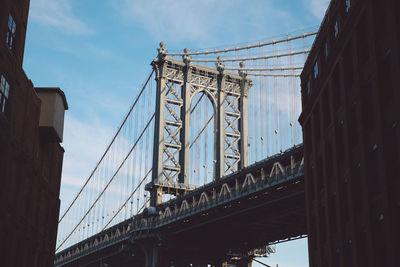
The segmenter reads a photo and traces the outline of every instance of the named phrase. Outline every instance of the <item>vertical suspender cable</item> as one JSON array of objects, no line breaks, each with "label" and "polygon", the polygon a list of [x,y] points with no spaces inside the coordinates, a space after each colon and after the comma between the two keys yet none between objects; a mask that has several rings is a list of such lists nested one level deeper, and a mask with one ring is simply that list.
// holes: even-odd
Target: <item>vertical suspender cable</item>
[{"label": "vertical suspender cable", "polygon": [[[127,168],[126,181],[126,193],[128,196],[129,192],[129,188],[131,187],[131,179],[130,179],[132,176],[131,167],[132,155],[131,155],[128,160]],[[129,117],[127,128],[128,126],[128,133],[127,142],[129,146],[132,139],[131,126],[131,116]],[[125,206],[124,216],[125,221],[128,217],[128,214],[129,200],[128,203],[126,207]],[[104,226],[105,225],[102,225],[102,229]]]},{"label": "vertical suspender cable", "polygon": [[[139,174],[140,162],[140,154],[137,149],[136,151],[135,149],[134,154],[136,155],[135,160],[134,166],[135,166],[134,174],[134,178],[135,184],[138,179]],[[141,109],[139,108],[136,113],[135,126],[135,140],[137,140],[139,133],[140,125],[139,125],[141,114]],[[139,206],[139,197],[140,191],[139,191],[136,199],[137,201],[137,206]],[[136,212],[137,214],[138,209],[138,207]]]},{"label": "vertical suspender cable", "polygon": [[263,159],[263,142],[264,144],[262,128],[263,126],[262,106],[263,105],[262,100],[263,92],[262,87],[262,83],[263,77],[259,76],[258,79],[258,84],[259,82],[258,88],[259,92],[258,97],[258,120],[259,120],[257,129],[258,129],[259,134],[258,137],[259,151],[258,155],[260,161],[261,160]]},{"label": "vertical suspender cable", "polygon": [[269,155],[269,148],[270,140],[269,142],[270,136],[270,123],[271,119],[270,108],[271,99],[270,94],[270,88],[269,84],[270,77],[264,77],[265,86],[266,94],[265,99],[266,105],[265,109],[266,119],[265,133],[266,149],[266,157],[270,156]]},{"label": "vertical suspender cable", "polygon": [[[124,185],[126,165],[124,163],[124,165],[121,172],[120,173],[117,182],[118,189],[119,193],[119,199],[117,207],[115,205],[112,210],[116,212],[116,210],[119,205],[119,203],[122,203],[123,199],[124,189]],[[126,138],[125,134],[122,135],[121,146],[121,152],[117,153],[120,154],[118,155],[125,154],[125,150],[126,146],[124,144],[124,140],[125,142]],[[124,126],[124,130],[126,129]],[[117,161],[120,162],[120,160]]]},{"label": "vertical suspender cable", "polygon": [[[260,153],[261,155],[260,159],[263,159],[264,157],[264,122],[265,118],[264,115],[263,108],[265,104],[263,102],[263,97],[265,93],[265,92],[263,89],[263,85],[264,77],[259,76],[259,88],[260,92],[259,99],[259,106],[260,114],[259,119],[261,120],[260,123],[260,133],[261,149]],[[258,50],[260,50],[260,55],[264,54],[263,53],[263,49],[262,47]],[[262,66],[262,62],[260,62],[259,65]]]},{"label": "vertical suspender cable", "polygon": [[[208,153],[208,149],[209,145],[206,144],[212,144],[212,142],[208,142],[208,130],[209,128],[208,125],[204,132],[204,163],[203,167],[204,171],[204,185],[209,180],[208,175]],[[207,101],[204,110],[204,115],[205,121],[203,122],[207,123],[209,117],[208,112],[208,107],[207,103],[209,103],[209,101]]]},{"label": "vertical suspender cable", "polygon": [[[97,213],[97,230],[98,232],[101,228],[101,207],[102,206],[98,205],[96,213]],[[96,194],[98,194],[101,190],[101,181],[98,170],[97,172],[96,179],[95,178],[96,184]]]},{"label": "vertical suspender cable", "polygon": [[[144,152],[145,157],[145,161],[144,168],[146,173],[150,168],[149,163],[149,155],[153,155],[152,154],[153,149],[150,147],[150,143],[151,133],[150,129],[154,129],[154,127],[151,127],[147,129],[145,135],[145,148],[144,146],[145,154]],[[149,93],[146,100],[147,102],[146,107],[146,118],[149,118],[151,115],[152,114],[151,104],[153,102],[151,97],[152,95],[152,83],[150,83]],[[143,187],[143,185],[140,186]]]},{"label": "vertical suspender cable", "polygon": [[[138,154],[136,150],[132,155],[133,155],[131,160],[132,162],[132,168],[131,187],[131,191],[133,191],[135,187],[136,181],[136,177],[138,165],[136,163],[138,158]],[[138,120],[138,113],[137,111],[134,115],[134,121],[132,131],[133,131],[133,135],[132,139],[133,141],[136,140],[137,133],[138,127],[137,128]],[[130,216],[132,217],[135,214],[134,209],[134,203],[135,199],[132,195],[131,204],[131,212]]]},{"label": "vertical suspender cable", "polygon": [[[195,149],[192,145],[190,148],[189,146],[189,182],[197,185],[194,178],[194,153]],[[194,124],[195,122],[193,121],[194,117],[191,117],[194,115],[192,111],[192,106],[190,110],[191,110],[190,119],[191,120],[190,127],[190,142],[193,143],[193,140],[192,140],[195,135],[195,129]]]},{"label": "vertical suspender cable", "polygon": [[[139,141],[138,147],[135,149],[138,153],[138,156],[140,160],[139,163],[139,171],[137,175],[137,179],[139,182],[142,176],[144,160],[143,156],[143,139],[142,137]],[[142,129],[145,122],[144,120],[144,116],[143,112],[145,108],[144,105],[143,100],[140,104],[140,129]],[[138,194],[139,200],[139,206],[143,205],[142,204],[143,199],[144,195],[141,194],[144,193],[139,190],[139,196]]]},{"label": "vertical suspender cable", "polygon": [[[258,103],[257,99],[259,96],[259,78],[256,77],[256,86],[255,91],[253,95],[254,100],[254,104],[252,107],[252,108],[254,111],[254,139],[253,141],[255,149],[255,154],[254,161],[256,162],[258,159],[258,127],[255,125],[259,125],[258,110]],[[256,63],[256,67],[257,66],[260,64]]]},{"label": "vertical suspender cable", "polygon": [[[196,159],[196,178],[198,183],[200,183],[200,155],[201,144],[199,143],[197,144],[196,145],[196,157],[199,157],[199,158]],[[200,118],[201,112],[198,107],[194,111],[196,115],[196,129],[197,127],[196,133],[200,132],[201,126]]]},{"label": "vertical suspender cable", "polygon": [[[104,187],[105,183],[105,178],[107,174],[106,169],[106,163],[105,165],[103,160],[103,163],[101,169],[101,173],[100,180],[101,178],[102,187]],[[102,201],[102,224],[104,224],[106,214],[105,205],[105,199],[103,196]],[[106,160],[105,162],[107,162],[107,158]],[[108,159],[108,156],[107,157]]]},{"label": "vertical suspender cable", "polygon": [[[288,94],[287,105],[287,106],[289,113],[289,124],[288,122],[289,128],[289,132],[290,130],[288,141],[289,146],[290,148],[293,144],[293,112],[292,93],[291,83],[291,79],[290,77],[286,79],[286,90]],[[291,66],[291,61],[292,57],[290,55],[287,59],[287,63],[290,68]],[[287,51],[290,52],[291,52],[291,43],[289,42],[287,42]]]},{"label": "vertical suspender cable", "polygon": [[[200,170],[199,174],[201,180],[201,177],[205,178],[204,172],[205,168],[205,159],[206,143],[204,139],[204,134],[202,134],[201,139],[202,140],[201,143],[202,144],[201,153],[202,161],[201,159]],[[206,107],[207,102],[205,101],[203,101],[201,106],[202,110],[202,114],[201,125],[205,125],[206,121],[206,117],[205,114],[207,106]],[[205,94],[204,92],[203,94]]]}]

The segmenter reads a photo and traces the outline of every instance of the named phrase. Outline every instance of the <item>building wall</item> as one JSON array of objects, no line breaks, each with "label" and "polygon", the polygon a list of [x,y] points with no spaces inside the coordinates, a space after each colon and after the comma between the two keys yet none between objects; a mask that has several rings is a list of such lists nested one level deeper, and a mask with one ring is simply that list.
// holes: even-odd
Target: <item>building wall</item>
[{"label": "building wall", "polygon": [[399,249],[400,201],[400,124],[400,19],[394,0],[332,0],[301,75],[303,111],[299,120],[303,127],[306,183],[306,198],[309,239],[309,250],[310,266],[400,266],[398,254]]},{"label": "building wall", "polygon": [[[29,0],[0,0],[0,75],[5,76],[10,86],[10,92],[5,111],[0,113],[0,252],[1,266],[53,266],[57,227],[59,211],[59,192],[63,155],[64,151],[58,142],[50,142],[40,134],[39,123],[41,102],[36,93],[33,84],[26,76],[22,68],[26,28],[29,6]],[[10,11],[16,22],[16,33],[15,42],[12,51],[7,47],[6,40]]]}]

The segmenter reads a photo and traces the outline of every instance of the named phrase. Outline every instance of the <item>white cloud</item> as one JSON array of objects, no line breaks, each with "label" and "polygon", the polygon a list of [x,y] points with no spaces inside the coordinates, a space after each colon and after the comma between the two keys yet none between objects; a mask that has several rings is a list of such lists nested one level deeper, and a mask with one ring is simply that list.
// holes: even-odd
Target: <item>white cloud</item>
[{"label": "white cloud", "polygon": [[74,15],[72,7],[70,1],[66,0],[31,0],[30,19],[38,23],[64,31],[68,33],[79,34],[88,34],[93,32],[83,21],[79,19]]},{"label": "white cloud", "polygon": [[322,19],[324,16],[326,10],[329,5],[330,1],[331,0],[311,0],[311,10],[314,16],[315,16],[320,19]]},{"label": "white cloud", "polygon": [[[113,133],[113,130],[110,126],[102,124],[96,119],[90,121],[84,122],[72,116],[70,116],[67,111],[66,115],[64,141],[63,145],[66,151],[64,156],[63,173],[62,181],[63,185],[81,186],[97,163]],[[86,175],[83,178],[82,175]]]},{"label": "white cloud", "polygon": [[[100,159],[115,133],[118,129],[114,129],[104,121],[100,121],[96,119],[88,120],[84,122],[72,116],[67,115],[65,125],[65,140],[63,144],[65,149],[62,181],[63,185],[73,186],[78,188],[82,186]],[[113,169],[110,169],[110,177],[106,177],[107,179],[111,178],[111,173],[113,174],[116,169],[127,155],[135,140],[128,140],[126,136],[122,136],[122,131],[119,136],[111,147],[100,168],[103,168],[107,161],[113,160]],[[145,170],[140,173],[137,168],[133,168],[133,173],[126,169],[127,162],[119,172],[119,176],[133,175],[137,177],[141,176]],[[139,145],[133,150],[138,155],[142,154],[143,147]]]},{"label": "white cloud", "polygon": [[[95,118],[84,121],[67,114],[65,124],[64,147],[66,151],[64,157],[61,192],[62,205],[61,210],[64,211],[66,206],[70,204],[73,198],[85,182],[95,167],[114,134],[116,130],[104,121],[100,121]],[[135,140],[128,139],[128,136],[124,135],[122,130],[120,134],[99,166],[92,179],[86,187],[91,192],[99,193],[103,187],[112,177],[119,166],[127,155]],[[127,185],[135,180],[135,185],[140,181],[147,170],[133,165],[137,156],[143,154],[143,145],[138,145],[120,170],[114,180],[110,185],[107,191],[109,196],[120,198],[125,198],[130,194]],[[119,201],[112,204],[119,206]],[[147,160],[148,166],[150,161],[150,156]],[[146,179],[149,180],[150,176]]]},{"label": "white cloud", "polygon": [[127,17],[142,24],[153,36],[161,36],[170,39],[181,40],[185,38],[190,39],[206,38],[207,30],[210,20],[205,20],[205,12],[214,1],[215,0],[201,1],[181,1],[183,0],[174,1],[170,0],[162,1],[151,0],[138,3],[137,1],[127,0],[117,1],[120,10]]},{"label": "white cloud", "polygon": [[149,0],[145,1],[129,0],[113,0],[115,9],[121,14],[123,18],[136,22],[145,28],[155,40],[170,42],[193,41],[204,44],[217,40],[224,41],[226,36],[235,37],[243,41],[243,35],[249,32],[263,34],[266,29],[271,27],[271,22],[273,18],[290,20],[290,17],[285,10],[277,10],[272,6],[271,1],[257,1],[249,5],[246,1],[238,0],[223,1],[221,0],[205,0],[201,1],[191,0]]},{"label": "white cloud", "polygon": [[[84,120],[81,118],[73,116],[67,113],[65,122],[64,147],[66,151],[64,157],[61,192],[61,199],[62,199],[60,216],[62,215],[77,193],[77,190],[81,188],[99,160],[106,147],[117,130],[104,120],[99,120],[96,115]],[[58,240],[62,239],[71,231],[78,221],[82,218],[88,207],[88,199],[94,200],[100,193],[105,184],[110,180],[115,171],[127,154],[134,140],[127,139],[122,130],[119,136],[116,140],[91,181],[76,202],[74,206],[62,222],[60,228]],[[91,211],[84,221],[85,225],[88,221],[95,223],[92,227],[96,230],[91,235],[102,229],[102,225],[110,219],[118,210],[126,199],[130,194],[132,188],[138,184],[139,177],[145,172],[143,167],[139,173],[139,168],[133,168],[129,163],[125,163],[114,180],[109,186],[105,194],[100,199],[98,203]],[[133,205],[129,203],[113,221],[112,224],[117,223],[127,218],[130,214]],[[83,228],[78,228],[78,230],[64,246],[65,247],[77,242],[89,236],[79,232]],[[139,194],[143,194],[143,189],[137,191],[135,197]],[[139,150],[136,155],[143,154]],[[135,183],[129,182],[135,179]],[[141,200],[140,206],[141,206],[144,200]],[[142,187],[147,184],[143,182]],[[135,207],[138,205],[135,201]]]}]

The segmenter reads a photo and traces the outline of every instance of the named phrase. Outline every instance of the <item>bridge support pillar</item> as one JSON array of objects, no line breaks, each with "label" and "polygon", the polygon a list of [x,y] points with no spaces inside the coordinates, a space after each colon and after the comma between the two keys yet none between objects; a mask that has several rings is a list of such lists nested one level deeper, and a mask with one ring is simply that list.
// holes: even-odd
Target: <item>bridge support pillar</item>
[{"label": "bridge support pillar", "polygon": [[161,267],[162,265],[162,263],[160,257],[161,257],[160,248],[155,244],[154,244],[146,247],[146,261],[145,266],[148,267]]},{"label": "bridge support pillar", "polygon": [[233,264],[234,263],[222,262],[217,262],[217,263],[212,266],[214,267],[225,267],[229,266],[242,267],[251,267],[252,265],[252,260],[242,260],[238,262]]},{"label": "bridge support pillar", "polygon": [[216,262],[216,263],[211,266],[213,267],[224,267],[224,263],[222,262]]},{"label": "bridge support pillar", "polygon": [[240,267],[250,267],[252,266],[252,262],[251,260],[249,261],[244,261],[240,262],[235,266]]}]

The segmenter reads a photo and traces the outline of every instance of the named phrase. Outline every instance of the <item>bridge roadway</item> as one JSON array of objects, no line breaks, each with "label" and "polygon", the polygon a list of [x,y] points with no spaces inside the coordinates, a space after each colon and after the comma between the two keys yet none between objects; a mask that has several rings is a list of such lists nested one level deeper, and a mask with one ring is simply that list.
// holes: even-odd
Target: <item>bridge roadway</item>
[{"label": "bridge roadway", "polygon": [[195,190],[152,208],[66,249],[56,254],[54,266],[188,266],[191,262],[194,266],[219,265],[233,255],[247,255],[256,249],[281,240],[295,238],[306,234],[306,224],[302,144],[249,166],[240,171],[200,187]]}]

